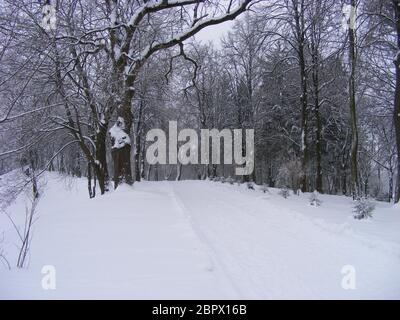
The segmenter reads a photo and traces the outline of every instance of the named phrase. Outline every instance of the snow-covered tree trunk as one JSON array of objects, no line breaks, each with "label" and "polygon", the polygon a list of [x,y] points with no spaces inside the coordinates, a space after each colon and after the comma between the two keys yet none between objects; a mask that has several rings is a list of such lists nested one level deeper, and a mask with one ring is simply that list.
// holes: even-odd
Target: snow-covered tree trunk
[{"label": "snow-covered tree trunk", "polygon": [[[131,171],[131,141],[130,137],[131,121],[131,116],[127,115],[122,112],[118,118],[114,126],[109,130],[110,134],[112,146],[112,154],[114,166],[114,187],[117,188],[120,184],[124,182],[132,186],[133,182]],[[127,123],[126,119],[128,119],[129,122]]]}]

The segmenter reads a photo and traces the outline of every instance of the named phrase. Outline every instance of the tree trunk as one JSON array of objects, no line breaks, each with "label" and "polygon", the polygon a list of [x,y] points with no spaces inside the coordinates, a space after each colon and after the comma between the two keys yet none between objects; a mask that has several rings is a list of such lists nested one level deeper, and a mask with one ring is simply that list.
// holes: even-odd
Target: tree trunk
[{"label": "tree trunk", "polygon": [[[113,127],[108,131],[110,132],[112,147],[112,155],[114,166],[114,188],[117,188],[122,182],[132,186],[134,182],[132,177],[131,160],[131,139],[130,139],[133,120],[133,116],[131,110],[131,103],[134,96],[134,85],[137,74],[142,65],[143,64],[137,64],[134,72],[128,75],[124,81],[117,81],[123,88],[123,92],[119,94],[123,96],[121,103],[117,107],[117,120]],[[117,66],[116,77],[118,80],[122,76],[124,64],[122,64]],[[120,92],[120,88],[115,88],[115,92]]]},{"label": "tree trunk", "polygon": [[131,171],[131,163],[130,159],[131,151],[131,146],[128,144],[121,148],[116,148],[112,150],[112,156],[114,164],[114,188],[117,188],[120,184],[125,182],[129,185],[133,185],[133,181]]},{"label": "tree trunk", "polygon": [[178,162],[177,167],[177,173],[175,181],[176,179],[176,181],[180,181],[181,180],[182,170],[182,164]]},{"label": "tree trunk", "polygon": [[146,180],[149,181],[150,181],[151,175],[152,165],[148,164],[146,174]]},{"label": "tree trunk", "polygon": [[207,180],[208,176],[208,165],[202,165],[200,171],[201,169],[201,175],[200,180]]},{"label": "tree trunk", "polygon": [[217,165],[215,164],[210,164],[208,168],[209,168],[209,177],[214,178],[218,177],[217,176]]},{"label": "tree trunk", "polygon": [[[96,175],[93,176],[92,173],[92,164],[90,163],[88,163],[87,171],[88,187],[89,196],[91,199],[96,197]],[[93,181],[93,186],[92,183],[92,179]]]},{"label": "tree trunk", "polygon": [[138,118],[137,125],[135,129],[135,162],[134,166],[135,176],[135,181],[140,183],[141,179],[141,167],[142,163],[141,158],[141,153],[142,149],[141,144],[142,120],[144,105],[144,103],[143,98],[140,102],[138,113]]},{"label": "tree trunk", "polygon": [[[317,36],[317,28],[315,24],[318,22],[314,21],[312,26],[311,43],[312,69],[312,75],[314,95],[314,113],[316,125],[316,142],[315,146],[316,150],[316,175],[315,188],[319,193],[323,193],[323,186],[322,167],[321,163],[322,159],[322,148],[321,133],[322,129],[320,113],[320,99],[319,76],[319,48],[320,44],[319,40]],[[316,15],[319,16],[321,8],[319,4],[317,4]]]},{"label": "tree trunk", "polygon": [[98,132],[96,133],[96,137],[95,141],[96,145],[96,161],[94,164],[94,169],[97,179],[99,183],[100,190],[102,195],[110,189],[108,185],[109,181],[109,176],[106,155],[106,141],[107,125],[103,124],[103,125],[99,126]]},{"label": "tree trunk", "polygon": [[307,91],[306,70],[305,63],[303,54],[301,54],[302,58],[300,59],[301,79],[302,77],[301,84],[302,89],[301,104],[301,156],[302,170],[300,180],[300,187],[303,193],[308,191],[307,178],[308,156],[308,144],[307,140],[308,126],[307,114],[308,102]]},{"label": "tree trunk", "polygon": [[391,203],[393,195],[393,179],[394,181],[393,177],[394,175],[393,170],[389,170],[388,172],[389,178],[389,186],[388,190],[389,188],[388,197],[388,202]]},{"label": "tree trunk", "polygon": [[400,201],[400,0],[393,0],[395,10],[396,18],[397,45],[398,52],[395,59],[396,75],[396,87],[395,91],[394,112],[393,118],[394,122],[396,139],[397,151],[397,173],[394,202],[397,203]]},{"label": "tree trunk", "polygon": [[308,159],[308,144],[307,140],[308,128],[308,101],[307,78],[305,55],[304,51],[305,39],[304,10],[304,1],[300,2],[300,9],[296,0],[294,3],[294,14],[298,44],[298,53],[300,73],[301,97],[301,151],[300,149],[302,171],[300,174],[300,188],[303,193],[308,191],[307,177]]},{"label": "tree trunk", "polygon": [[274,188],[275,186],[275,181],[273,175],[273,170],[272,161],[271,161],[268,167],[268,185],[269,187]]},{"label": "tree trunk", "polygon": [[308,155],[308,144],[307,140],[308,126],[307,114],[308,102],[307,91],[306,70],[305,63],[303,54],[301,54],[302,58],[300,59],[301,79],[302,77],[301,84],[302,88],[301,107],[302,108],[301,113],[301,154],[302,170],[300,180],[300,187],[303,193],[308,191],[307,180]]},{"label": "tree trunk", "polygon": [[141,151],[140,157],[141,165],[140,170],[141,180],[144,180],[145,178],[145,144],[144,142],[141,146],[140,153]]},{"label": "tree trunk", "polygon": [[137,135],[136,137],[135,154],[135,180],[136,182],[140,182],[141,180],[141,141],[140,136]]},{"label": "tree trunk", "polygon": [[322,148],[321,133],[322,129],[320,116],[319,85],[319,69],[318,71],[319,66],[318,52],[314,52],[313,57],[313,75],[314,97],[314,105],[315,103],[314,109],[316,125],[316,185],[316,189],[319,193],[323,194],[323,186],[322,167],[321,163],[322,159]]},{"label": "tree trunk", "polygon": [[[358,199],[360,191],[359,187],[358,168],[358,128],[357,124],[356,101],[356,63],[357,59],[356,52],[356,47],[355,30],[350,21],[349,24],[349,54],[350,66],[349,91],[349,102],[350,112],[352,133],[351,154],[351,190],[353,199]],[[351,6],[355,8],[356,6],[356,0],[351,0]]]},{"label": "tree trunk", "polygon": [[322,132],[320,116],[319,107],[316,107],[315,114],[317,125],[316,140],[316,189],[320,194],[324,193],[323,186],[322,164],[322,153],[321,130]]},{"label": "tree trunk", "polygon": [[343,163],[342,162],[341,169],[341,189],[342,195],[347,195],[347,182],[346,165]]},{"label": "tree trunk", "polygon": [[133,183],[131,168],[131,145],[130,134],[132,123],[132,115],[130,109],[120,107],[118,114],[118,119],[116,123],[110,131],[112,146],[112,155],[114,166],[114,188],[116,188],[122,183],[126,183],[131,186]]}]

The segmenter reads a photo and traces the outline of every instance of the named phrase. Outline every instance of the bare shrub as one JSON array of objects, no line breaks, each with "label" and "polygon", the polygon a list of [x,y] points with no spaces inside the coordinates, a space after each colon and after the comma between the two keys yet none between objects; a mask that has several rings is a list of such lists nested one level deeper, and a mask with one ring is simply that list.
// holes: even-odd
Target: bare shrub
[{"label": "bare shrub", "polygon": [[283,187],[279,192],[279,195],[286,199],[290,196],[290,191],[287,187]]},{"label": "bare shrub", "polygon": [[297,191],[300,187],[300,179],[302,171],[302,169],[301,162],[297,160],[293,160],[286,163],[285,163],[280,167],[277,178],[278,185],[287,187],[289,185],[296,194]]}]

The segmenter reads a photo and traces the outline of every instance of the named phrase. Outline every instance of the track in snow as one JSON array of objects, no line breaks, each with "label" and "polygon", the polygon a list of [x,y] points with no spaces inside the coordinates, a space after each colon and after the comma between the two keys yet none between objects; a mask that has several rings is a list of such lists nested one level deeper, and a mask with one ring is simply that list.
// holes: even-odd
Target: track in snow
[{"label": "track in snow", "polygon": [[[243,297],[250,298],[377,298],[383,297],[392,298],[400,297],[400,279],[397,271],[400,267],[398,256],[390,255],[370,247],[357,240],[330,233],[317,226],[303,216],[284,208],[285,202],[282,198],[282,207],[275,205],[261,193],[243,189],[238,187],[207,182],[170,183],[176,197],[191,220],[194,228],[213,256],[222,262],[223,268]],[[356,270],[356,290],[345,291],[341,285],[343,277],[342,268],[347,265],[353,265]]]},{"label": "track in snow", "polygon": [[[0,266],[0,298],[60,298],[181,299],[340,298],[400,298],[399,218],[395,210],[382,208],[373,221],[356,222],[351,217],[347,220],[347,210],[351,210],[351,201],[343,197],[325,197],[322,207],[317,209],[308,207],[306,195],[285,200],[276,194],[276,189],[269,195],[241,187],[204,181],[162,182],[145,182],[136,184],[133,188],[122,186],[116,191],[92,200],[88,199],[86,179],[74,179],[68,191],[57,174],[47,174],[48,182],[44,196],[39,205],[40,218],[35,227],[29,269],[9,272]],[[8,221],[0,214],[0,233],[5,232],[7,242],[2,244],[6,254],[15,265],[17,238]],[[57,291],[44,291],[41,287],[41,270],[44,265],[54,265],[57,270]],[[351,264],[356,268],[356,291],[347,291],[342,288],[342,267]],[[22,198],[9,208],[11,214],[24,218],[25,203]]]}]

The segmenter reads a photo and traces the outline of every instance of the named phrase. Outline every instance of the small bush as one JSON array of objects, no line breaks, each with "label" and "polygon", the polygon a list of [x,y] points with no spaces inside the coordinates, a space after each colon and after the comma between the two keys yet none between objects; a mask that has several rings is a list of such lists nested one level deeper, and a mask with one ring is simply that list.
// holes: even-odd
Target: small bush
[{"label": "small bush", "polygon": [[316,191],[314,191],[311,195],[309,199],[311,207],[312,206],[318,207],[321,206],[322,202],[319,198],[319,193]]},{"label": "small bush", "polygon": [[354,207],[353,205],[354,218],[360,220],[370,218],[372,218],[373,212],[375,209],[375,205],[367,198],[361,198],[355,202]]},{"label": "small bush", "polygon": [[290,191],[287,187],[283,187],[279,192],[279,195],[286,199],[290,196]]},{"label": "small bush", "polygon": [[260,190],[264,193],[269,193],[269,190],[268,185],[264,183],[261,187]]},{"label": "small bush", "polygon": [[295,159],[287,162],[283,162],[278,171],[277,182],[278,185],[283,186],[291,186],[292,190],[294,190],[294,194],[296,194],[296,190],[300,187],[300,181],[302,174],[302,165],[300,160],[299,159]]},{"label": "small bush", "polygon": [[235,181],[230,175],[226,180],[226,182],[230,184],[231,185],[233,185]]},{"label": "small bush", "polygon": [[247,184],[246,185],[249,190],[255,190],[255,187],[253,182],[247,182]]}]

